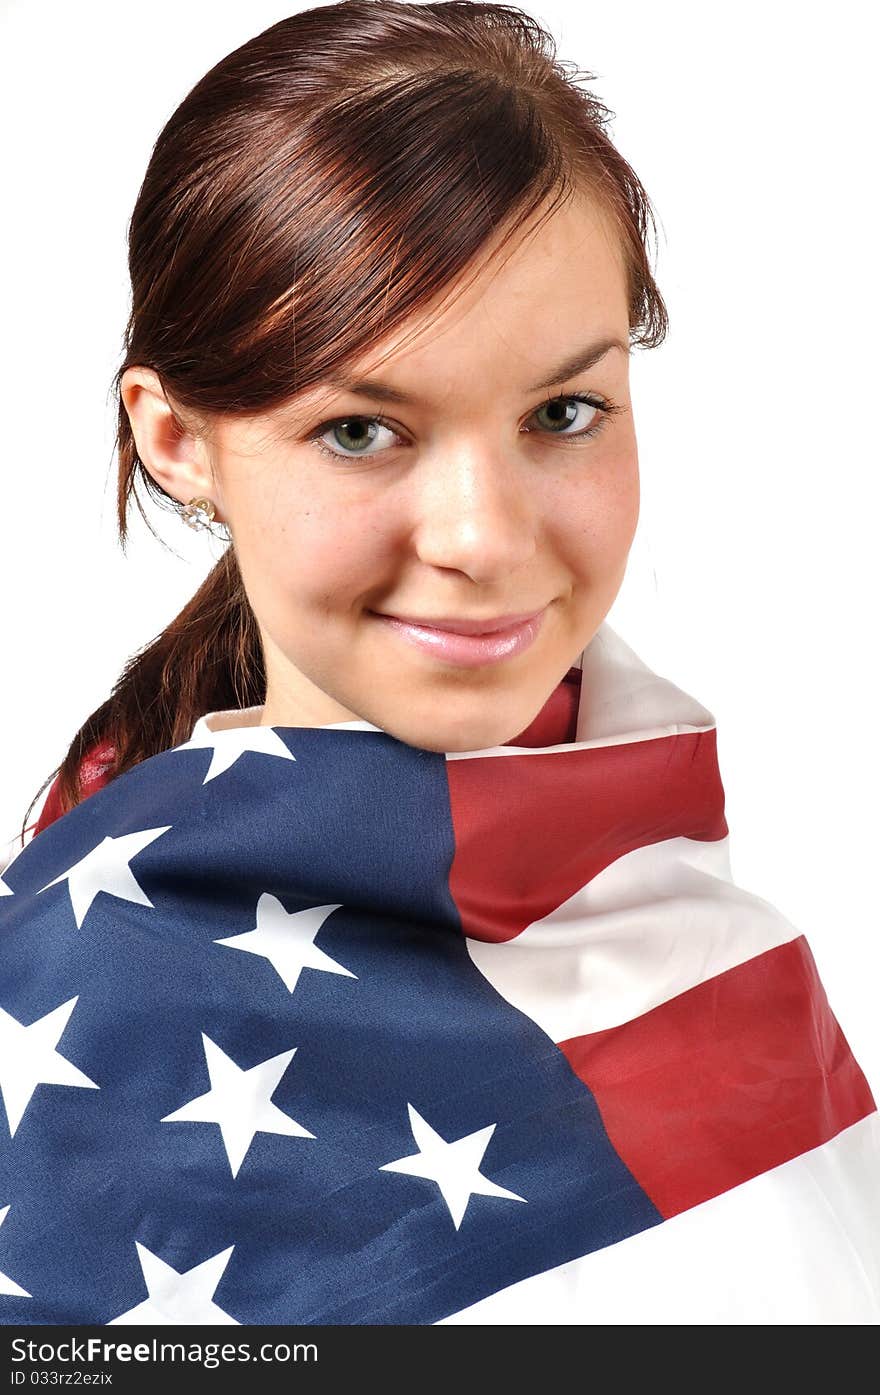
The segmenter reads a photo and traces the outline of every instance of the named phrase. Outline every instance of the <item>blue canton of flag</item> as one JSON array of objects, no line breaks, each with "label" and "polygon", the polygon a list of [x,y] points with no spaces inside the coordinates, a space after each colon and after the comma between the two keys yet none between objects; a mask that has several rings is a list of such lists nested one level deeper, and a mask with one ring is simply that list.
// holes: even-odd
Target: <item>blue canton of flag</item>
[{"label": "blue canton of flag", "polygon": [[0,880],[0,1253],[0,1321],[11,1324],[217,1323],[254,1324],[433,1324],[518,1281],[658,1224],[663,1219],[610,1143],[593,1097],[548,1033],[499,994],[472,962],[448,879],[455,848],[445,755],[410,748],[381,731],[279,728],[229,730],[211,751],[191,742],[146,760],[87,799],[25,847]]}]

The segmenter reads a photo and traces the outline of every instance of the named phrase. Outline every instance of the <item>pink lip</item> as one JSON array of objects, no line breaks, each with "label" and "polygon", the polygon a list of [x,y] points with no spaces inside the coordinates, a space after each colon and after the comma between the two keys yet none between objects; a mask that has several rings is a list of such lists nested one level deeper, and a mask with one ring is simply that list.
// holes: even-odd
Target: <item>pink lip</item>
[{"label": "pink lip", "polygon": [[538,611],[522,615],[490,618],[482,621],[467,621],[450,618],[435,619],[430,623],[374,612],[376,616],[404,639],[439,659],[465,667],[475,667],[497,662],[522,652],[532,644],[540,629],[547,606]]}]

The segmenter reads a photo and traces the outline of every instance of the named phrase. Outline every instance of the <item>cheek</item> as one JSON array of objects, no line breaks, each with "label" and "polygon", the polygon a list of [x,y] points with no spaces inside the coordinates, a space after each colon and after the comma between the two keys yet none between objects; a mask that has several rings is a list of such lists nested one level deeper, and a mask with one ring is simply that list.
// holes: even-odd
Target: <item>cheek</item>
[{"label": "cheek", "polygon": [[558,492],[554,506],[558,529],[574,570],[587,570],[594,576],[601,571],[616,572],[624,561],[633,541],[638,521],[640,502],[638,458],[634,439],[628,438],[590,454],[585,458],[582,469],[576,468],[567,479],[565,489]]},{"label": "cheek", "polygon": [[383,562],[386,568],[389,544],[380,521],[365,509],[346,509],[337,503],[332,506],[314,500],[307,506],[292,504],[286,509],[279,507],[269,511],[261,527],[249,535],[246,560],[240,548],[243,571],[246,562],[256,590],[261,596],[264,609],[271,610],[274,601],[287,607],[294,600],[300,613],[306,609],[331,610],[358,598],[367,589],[381,582]]}]

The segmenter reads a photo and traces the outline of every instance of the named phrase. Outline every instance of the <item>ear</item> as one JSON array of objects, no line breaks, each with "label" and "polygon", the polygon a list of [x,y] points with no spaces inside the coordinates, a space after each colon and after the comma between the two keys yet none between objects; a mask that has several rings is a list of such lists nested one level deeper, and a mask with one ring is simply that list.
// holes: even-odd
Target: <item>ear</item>
[{"label": "ear", "polygon": [[217,507],[216,521],[223,522],[221,502],[204,440],[183,423],[181,411],[173,409],[154,370],[137,366],[127,369],[121,379],[120,394],[129,418],[139,458],[157,484],[169,495],[185,506],[195,497],[210,497]]}]

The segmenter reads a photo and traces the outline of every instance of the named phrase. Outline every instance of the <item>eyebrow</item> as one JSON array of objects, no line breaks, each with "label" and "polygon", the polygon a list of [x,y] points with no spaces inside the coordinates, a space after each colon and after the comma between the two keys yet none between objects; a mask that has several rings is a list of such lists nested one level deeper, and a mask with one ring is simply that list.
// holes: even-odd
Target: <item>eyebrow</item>
[{"label": "eyebrow", "polygon": [[[614,348],[629,356],[629,346],[617,337],[608,337],[587,345],[554,367],[544,379],[524,390],[529,394],[560,384],[592,367]],[[342,374],[329,377],[324,380],[329,386],[362,397],[382,399],[400,404],[411,405],[417,402],[415,396],[375,379],[364,379]]]}]

